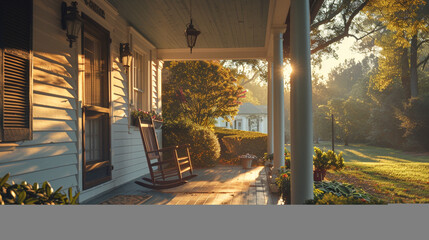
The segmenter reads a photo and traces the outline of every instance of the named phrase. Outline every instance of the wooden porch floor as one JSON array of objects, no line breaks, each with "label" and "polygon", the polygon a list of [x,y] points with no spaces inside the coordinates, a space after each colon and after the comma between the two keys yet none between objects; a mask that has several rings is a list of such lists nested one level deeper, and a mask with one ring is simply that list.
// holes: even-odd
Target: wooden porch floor
[{"label": "wooden porch floor", "polygon": [[80,204],[98,204],[112,197],[119,195],[142,195],[147,194],[151,196],[149,200],[143,203],[143,205],[276,205],[279,199],[278,196],[274,195],[269,192],[264,168],[261,166],[248,169],[244,169],[240,166],[218,166],[213,168],[195,169],[195,172],[198,176],[192,179],[187,183],[181,186],[173,188],[160,190],[154,190],[145,188],[136,184],[132,181],[120,187],[86,202]]}]

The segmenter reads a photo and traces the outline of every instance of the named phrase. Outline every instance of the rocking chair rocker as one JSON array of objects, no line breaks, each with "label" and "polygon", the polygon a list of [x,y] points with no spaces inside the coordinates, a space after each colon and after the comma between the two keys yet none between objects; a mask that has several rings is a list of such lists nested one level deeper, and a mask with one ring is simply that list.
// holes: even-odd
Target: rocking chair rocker
[{"label": "rocking chair rocker", "polygon": [[[190,156],[188,144],[184,145],[168,147],[159,149],[158,141],[156,137],[154,124],[152,119],[149,121],[143,121],[139,119],[139,127],[146,155],[147,162],[151,178],[143,178],[143,180],[147,182],[135,181],[135,183],[144,187],[152,189],[164,189],[179,186],[187,183],[187,180],[197,176],[198,175],[193,174],[193,169]],[[185,150],[186,156],[179,157],[178,152],[181,149]],[[185,172],[189,172],[188,176],[183,176]]]}]

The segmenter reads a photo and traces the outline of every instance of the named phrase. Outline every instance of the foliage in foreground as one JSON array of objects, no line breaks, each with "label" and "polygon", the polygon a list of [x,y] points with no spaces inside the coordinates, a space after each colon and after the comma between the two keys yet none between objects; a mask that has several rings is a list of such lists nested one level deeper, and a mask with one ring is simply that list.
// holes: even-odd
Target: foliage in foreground
[{"label": "foliage in foreground", "polygon": [[267,141],[267,135],[263,133],[246,131],[237,130],[215,127],[215,133],[218,137],[221,148],[221,156],[222,160],[228,163],[233,164],[239,163],[238,156],[243,155],[249,153],[255,155],[261,159],[266,151]]},{"label": "foliage in foreground", "polygon": [[218,139],[212,130],[208,128],[200,126],[190,121],[180,120],[182,121],[168,122],[163,124],[163,146],[173,146],[186,144],[190,144],[190,153],[193,165],[197,167],[210,167],[215,166],[220,155],[220,147]]},{"label": "foliage in foreground", "polygon": [[19,184],[14,183],[13,181],[9,184],[7,181],[10,175],[9,173],[2,178],[0,178],[0,205],[34,205],[32,204],[41,205],[62,205],[77,204],[77,199],[80,193],[77,193],[74,197],[72,193],[72,188],[68,188],[68,197],[61,192],[62,187],[61,187],[55,191],[47,181],[44,182],[40,188],[39,183],[30,184],[24,181]]},{"label": "foliage in foreground", "polygon": [[[309,204],[314,204],[318,205],[331,204],[384,204],[384,202],[377,198],[365,192],[365,191],[350,184],[337,182],[335,181],[330,182],[326,181],[322,181],[318,182],[314,182],[314,199],[306,202]],[[290,203],[291,188],[291,173],[290,169],[281,168],[279,175],[276,179],[276,183],[282,198],[285,203]]]},{"label": "foliage in foreground", "polygon": [[334,181],[330,182],[324,181],[314,182],[314,200],[309,203],[316,204],[382,204],[382,201],[367,193],[363,189],[357,188],[353,184],[342,183]]}]

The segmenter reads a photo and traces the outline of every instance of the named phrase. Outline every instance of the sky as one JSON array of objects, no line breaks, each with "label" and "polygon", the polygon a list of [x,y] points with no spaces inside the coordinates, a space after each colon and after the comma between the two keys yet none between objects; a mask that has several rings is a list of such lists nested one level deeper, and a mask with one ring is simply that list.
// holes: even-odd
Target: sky
[{"label": "sky", "polygon": [[[324,80],[328,80],[328,76],[332,69],[344,62],[346,59],[350,59],[354,58],[357,62],[362,60],[366,55],[355,51],[354,52],[352,48],[356,40],[353,38],[349,37],[345,38],[334,47],[335,50],[338,56],[338,59],[334,58],[333,56],[325,57],[324,58],[321,65],[321,68],[311,69],[314,70],[317,74],[322,75]],[[291,70],[290,66],[285,65],[284,70],[284,78],[286,83],[290,81],[290,76]]]},{"label": "sky", "polygon": [[342,63],[347,59],[352,59],[353,57],[356,61],[360,61],[366,56],[363,54],[359,53],[352,50],[352,47],[356,40],[354,38],[348,37],[349,38],[344,38],[341,43],[338,44],[336,52],[338,55],[338,59],[333,58],[335,57],[330,57],[326,59],[322,62],[322,67],[320,70],[316,70],[317,72],[323,76],[324,76],[324,79],[327,79],[329,72],[335,67]]}]

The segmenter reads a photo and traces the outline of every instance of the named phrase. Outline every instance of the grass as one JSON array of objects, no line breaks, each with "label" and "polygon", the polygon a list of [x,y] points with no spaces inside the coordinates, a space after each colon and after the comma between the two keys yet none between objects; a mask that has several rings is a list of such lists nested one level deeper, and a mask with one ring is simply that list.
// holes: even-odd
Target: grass
[{"label": "grass", "polygon": [[[393,149],[356,144],[351,144],[350,146],[336,145],[334,150],[338,152],[342,151],[346,164],[345,170],[338,172],[329,172],[326,179],[350,183],[363,188],[363,189],[389,203],[397,203],[401,202],[408,203],[429,203],[429,154],[423,154],[409,153]],[[331,149],[331,145],[327,142],[322,142],[315,145],[321,148]]]}]

